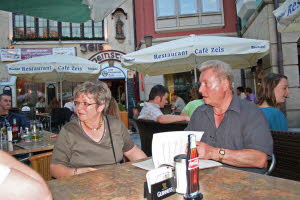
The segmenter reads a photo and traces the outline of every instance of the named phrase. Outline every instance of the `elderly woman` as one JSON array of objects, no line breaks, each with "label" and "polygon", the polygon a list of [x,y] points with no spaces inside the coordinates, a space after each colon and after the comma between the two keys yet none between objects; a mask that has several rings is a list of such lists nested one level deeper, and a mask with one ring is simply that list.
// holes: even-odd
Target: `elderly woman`
[{"label": "elderly woman", "polygon": [[57,178],[74,175],[96,170],[98,168],[109,165],[113,165],[121,162],[124,155],[131,161],[146,158],[146,156],[143,151],[138,148],[131,140],[127,130],[122,122],[115,117],[105,114],[111,99],[111,92],[105,83],[101,82],[94,83],[92,82],[86,82],[76,87],[75,92],[75,102],[78,118],[79,119],[74,119],[63,127],[57,139],[54,149],[51,164],[51,175]]},{"label": "elderly woman", "polygon": [[266,74],[262,81],[262,83],[258,91],[258,101],[257,103],[260,107],[264,113],[268,121],[270,130],[271,129],[278,130],[288,130],[288,127],[287,120],[283,113],[278,109],[281,103],[284,103],[290,92],[288,88],[288,81],[286,76],[278,74],[272,73],[268,73],[270,74]]}]

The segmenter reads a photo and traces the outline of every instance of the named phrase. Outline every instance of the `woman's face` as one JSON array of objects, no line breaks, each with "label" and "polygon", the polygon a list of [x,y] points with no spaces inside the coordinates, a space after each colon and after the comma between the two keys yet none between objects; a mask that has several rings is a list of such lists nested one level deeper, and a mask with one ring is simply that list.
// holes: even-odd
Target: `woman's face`
[{"label": "woman's face", "polygon": [[82,93],[76,98],[74,102],[76,106],[77,113],[79,120],[84,122],[89,121],[93,121],[98,118],[101,114],[104,108],[104,105],[100,105],[96,103],[96,102],[92,97],[92,95],[87,94],[87,95]]},{"label": "woman's face", "polygon": [[289,93],[290,95],[290,90],[288,88],[288,83],[287,79],[283,78],[281,78],[281,79],[277,85],[274,89],[274,92],[276,100],[277,103],[281,103],[285,102],[285,101],[288,96]]}]

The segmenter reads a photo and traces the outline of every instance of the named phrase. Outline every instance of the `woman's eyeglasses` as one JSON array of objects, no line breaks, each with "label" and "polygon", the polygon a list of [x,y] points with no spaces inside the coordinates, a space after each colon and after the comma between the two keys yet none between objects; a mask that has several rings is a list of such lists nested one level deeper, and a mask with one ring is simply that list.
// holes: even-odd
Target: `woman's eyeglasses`
[{"label": "woman's eyeglasses", "polygon": [[80,104],[84,106],[83,107],[87,108],[88,107],[95,104],[99,104],[97,103],[91,103],[91,104],[87,102],[84,102],[74,101],[75,106],[79,106]]}]

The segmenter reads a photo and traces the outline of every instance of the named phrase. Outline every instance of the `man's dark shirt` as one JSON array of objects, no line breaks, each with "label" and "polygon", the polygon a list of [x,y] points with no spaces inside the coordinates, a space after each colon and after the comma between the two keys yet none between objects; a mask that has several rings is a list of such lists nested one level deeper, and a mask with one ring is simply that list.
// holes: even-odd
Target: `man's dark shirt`
[{"label": "man's dark shirt", "polygon": [[[204,105],[200,106],[195,110],[187,127],[185,130],[190,131],[204,131],[201,141],[215,147],[235,150],[248,149],[254,149],[265,153],[270,156],[273,154],[273,140],[269,130],[267,121],[261,109],[255,104],[245,100],[241,100],[238,96],[234,95],[233,99],[229,107],[225,113],[225,115],[221,123],[217,129],[216,127],[214,117],[213,108],[209,105]],[[240,169],[259,173],[263,173],[267,169],[251,168],[238,168]]]},{"label": "man's dark shirt", "polygon": [[29,123],[30,125],[29,120],[30,119],[27,119],[24,115],[11,112],[9,112],[8,115],[0,115],[0,125],[1,125],[4,123],[2,122],[7,123],[7,121],[10,125],[11,127],[13,123],[13,119],[15,118],[17,123],[17,126],[22,127],[24,130],[26,126],[27,127],[30,128]]}]

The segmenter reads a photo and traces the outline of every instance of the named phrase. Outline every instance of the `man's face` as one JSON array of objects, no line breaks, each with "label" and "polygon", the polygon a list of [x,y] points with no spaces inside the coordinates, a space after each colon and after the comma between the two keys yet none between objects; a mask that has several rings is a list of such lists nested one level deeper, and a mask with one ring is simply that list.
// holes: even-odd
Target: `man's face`
[{"label": "man's face", "polygon": [[242,93],[241,92],[238,88],[236,91],[238,96]]},{"label": "man's face", "polygon": [[166,94],[162,97],[160,97],[160,101],[159,104],[160,108],[163,108],[168,101],[168,93],[164,93]]},{"label": "man's face", "polygon": [[4,95],[0,97],[0,106],[2,110],[9,111],[7,110],[11,109],[11,96]]},{"label": "man's face", "polygon": [[216,72],[212,69],[208,69],[204,71],[203,71],[200,76],[200,83],[201,85],[199,89],[199,92],[202,93],[203,99],[205,103],[210,105],[213,106],[221,104],[223,99],[224,99],[226,92],[226,87],[224,83],[227,81],[223,80],[223,82],[220,77],[218,77]]}]

